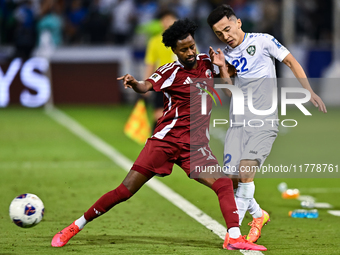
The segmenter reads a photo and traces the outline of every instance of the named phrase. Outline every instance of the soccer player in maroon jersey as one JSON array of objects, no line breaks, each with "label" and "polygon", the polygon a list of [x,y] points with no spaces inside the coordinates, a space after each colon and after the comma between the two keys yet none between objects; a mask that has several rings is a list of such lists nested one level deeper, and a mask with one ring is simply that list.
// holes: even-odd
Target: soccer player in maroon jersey
[{"label": "soccer player in maroon jersey", "polygon": [[[150,179],[157,174],[163,176],[170,175],[174,163],[180,166],[189,176],[195,169],[192,163],[202,166],[217,166],[218,162],[211,152],[208,144],[209,140],[206,133],[209,127],[209,115],[201,115],[201,85],[193,84],[193,80],[200,78],[205,78],[206,82],[204,87],[208,89],[213,82],[213,67],[209,57],[204,54],[197,55],[194,34],[197,27],[191,20],[186,19],[177,21],[163,33],[163,42],[165,46],[170,47],[178,57],[178,61],[161,66],[146,81],[138,82],[130,73],[117,79],[123,81],[125,88],[132,88],[138,93],[144,93],[151,90],[164,92],[164,114],[158,121],[152,137],[148,139],[142,151],[122,183],[115,189],[105,194],[98,200],[78,219],[54,236],[52,240],[52,247],[62,247],[89,222],[108,211],[114,206],[130,198]],[[253,244],[243,238],[240,232],[238,214],[234,198],[232,181],[221,173],[221,179],[215,175],[210,177],[203,177],[200,173],[196,173],[197,181],[214,190],[218,197],[222,213],[229,231],[222,247],[231,250],[245,249],[250,250],[267,250],[264,246]],[[206,98],[209,112],[212,104],[211,98]],[[225,65],[220,69],[228,69]],[[191,119],[193,112],[196,117]]]}]

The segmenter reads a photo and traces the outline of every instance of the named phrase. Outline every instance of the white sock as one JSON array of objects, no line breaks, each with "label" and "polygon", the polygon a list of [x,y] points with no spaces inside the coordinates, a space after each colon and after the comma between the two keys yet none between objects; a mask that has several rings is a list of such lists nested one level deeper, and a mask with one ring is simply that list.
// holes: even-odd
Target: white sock
[{"label": "white sock", "polygon": [[235,200],[237,207],[239,215],[239,224],[240,226],[242,222],[246,212],[249,206],[249,204],[251,200],[254,196],[255,188],[254,182],[245,183],[241,183],[240,181],[235,197]]},{"label": "white sock", "polygon": [[85,218],[84,215],[80,217],[80,218],[75,221],[75,224],[80,228],[78,229],[83,229],[84,227],[88,222]]},{"label": "white sock", "polygon": [[262,210],[259,205],[255,199],[254,197],[252,200],[251,198],[248,208],[249,213],[251,214],[253,218],[258,218],[262,217]]},{"label": "white sock", "polygon": [[233,227],[229,229],[228,228],[229,237],[235,239],[236,239],[241,235],[240,228],[238,227]]}]

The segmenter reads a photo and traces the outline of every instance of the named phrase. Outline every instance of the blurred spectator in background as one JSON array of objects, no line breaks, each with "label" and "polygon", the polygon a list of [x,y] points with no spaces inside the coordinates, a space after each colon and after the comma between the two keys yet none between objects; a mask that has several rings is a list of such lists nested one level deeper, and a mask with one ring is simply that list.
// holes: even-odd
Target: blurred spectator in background
[{"label": "blurred spectator in background", "polygon": [[161,27],[158,22],[154,20],[155,16],[159,7],[157,2],[152,0],[140,0],[135,2],[136,4],[136,14],[135,12],[136,20],[136,25],[135,34],[133,39],[134,57],[138,60],[143,60],[145,56],[145,49],[148,39],[152,36],[156,34],[161,31]]},{"label": "blurred spectator in background", "polygon": [[[217,7],[222,4],[226,4],[226,0],[225,2],[225,0],[210,0],[206,1],[204,0],[204,2],[208,2],[211,6],[211,9],[215,9]],[[227,3],[227,4],[231,4],[229,3]]]},{"label": "blurred spectator in background", "polygon": [[69,6],[67,6],[66,14],[65,33],[65,40],[69,43],[80,43],[82,39],[83,27],[84,22],[87,14],[87,10],[83,5],[83,4],[82,0],[72,0],[69,2],[71,2]]},{"label": "blurred spectator in background", "polygon": [[88,14],[85,20],[84,24],[84,28],[85,32],[88,37],[88,40],[90,44],[102,44],[106,41],[107,41],[110,18],[110,14],[108,9],[105,9],[101,8],[101,1],[99,0],[94,0],[91,4],[89,8]]},{"label": "blurred spectator in background", "polygon": [[[146,51],[145,62],[146,66],[145,73],[145,80],[151,76],[157,67],[161,66],[167,63],[170,63],[178,59],[174,53],[173,53],[171,48],[166,48],[162,42],[162,33],[172,25],[177,19],[177,15],[172,11],[168,10],[163,10],[158,16],[162,26],[162,32],[155,36],[151,37],[147,45]],[[163,98],[163,92],[153,92],[153,105],[154,109],[153,118],[154,123],[153,127],[155,128],[158,119],[162,116],[164,107]]]},{"label": "blurred spectator in background", "polygon": [[198,48],[203,52],[208,52],[209,48],[209,46],[214,45],[219,42],[214,35],[206,21],[206,19],[212,10],[215,8],[213,3],[210,2],[205,0],[197,0],[193,10],[195,23],[198,25],[199,29],[198,28],[195,35]]},{"label": "blurred spectator in background", "polygon": [[111,15],[112,19],[111,24],[111,36],[115,44],[122,45],[127,43],[132,37],[134,27],[135,17],[135,6],[133,0],[117,0],[117,2],[113,5]]},{"label": "blurred spectator in background", "polygon": [[[32,49],[36,46],[41,46],[41,39],[44,38],[44,42],[53,46],[75,44],[99,44],[112,43],[118,46],[130,47],[133,52],[135,63],[143,67],[146,47],[149,38],[163,30],[159,22],[154,20],[155,14],[165,10],[173,10],[179,18],[187,17],[193,19],[199,26],[196,36],[199,47],[202,52],[206,52],[209,45],[219,45],[218,41],[205,21],[208,15],[212,9],[226,2],[233,7],[236,13],[243,20],[243,27],[245,31],[264,32],[274,35],[278,40],[283,41],[282,34],[282,8],[283,0],[157,0],[23,0],[0,0],[0,44],[9,46],[0,50],[0,59],[12,58],[15,50],[15,56],[26,58],[30,56]],[[295,45],[304,45],[305,51],[322,47],[329,51],[332,40],[332,7],[333,0],[295,0]]]},{"label": "blurred spectator in background", "polygon": [[[38,45],[41,46],[45,43],[49,43],[53,45],[50,46],[57,46],[61,45],[63,40],[62,37],[63,22],[62,15],[64,8],[64,0],[42,0],[41,2],[40,19],[37,24],[38,37],[39,39]],[[46,40],[50,40],[50,42],[46,42]]]},{"label": "blurred spectator in background", "polygon": [[194,3],[195,5],[196,0],[185,0],[187,1],[179,0],[164,0],[159,2],[159,8],[160,10],[164,10],[168,9],[174,11],[177,15],[179,19],[182,19],[187,18],[191,19],[193,15]]},{"label": "blurred spectator in background", "polygon": [[330,44],[332,39],[332,14],[333,10],[329,7],[332,6],[332,0],[310,0],[308,1],[296,0],[296,25],[295,23],[297,39],[302,40],[307,40],[311,43],[320,42],[324,44]]},{"label": "blurred spectator in background", "polygon": [[14,16],[16,25],[14,32],[14,44],[16,49],[14,57],[19,57],[25,60],[29,58],[33,49],[34,49],[36,41],[36,24],[35,15],[32,3],[32,1],[28,0],[26,1],[20,1],[20,3],[17,7],[14,12]]},{"label": "blurred spectator in background", "polygon": [[136,13],[137,23],[141,25],[142,25],[149,22],[153,19],[156,12],[157,12],[158,6],[157,2],[153,0],[139,0],[135,2],[136,6]]},{"label": "blurred spectator in background", "polygon": [[258,31],[258,30],[257,26],[260,21],[262,18],[262,16],[261,1],[255,0],[233,0],[229,1],[230,6],[232,7],[237,15],[242,21],[242,27],[244,31]]},{"label": "blurred spectator in background", "polygon": [[258,26],[257,29],[263,33],[268,33],[272,35],[280,41],[283,39],[281,35],[280,10],[280,4],[279,0],[263,0],[262,2],[261,0],[262,14],[261,18],[258,22]]},{"label": "blurred spectator in background", "polygon": [[16,6],[13,2],[9,2],[5,0],[0,0],[0,42],[1,44],[5,44],[13,41],[14,36],[15,24],[14,11]]}]

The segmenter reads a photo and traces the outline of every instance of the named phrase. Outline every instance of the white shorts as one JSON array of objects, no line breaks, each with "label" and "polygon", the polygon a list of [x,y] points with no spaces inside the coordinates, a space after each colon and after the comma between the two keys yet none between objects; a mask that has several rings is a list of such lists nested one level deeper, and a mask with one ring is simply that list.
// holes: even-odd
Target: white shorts
[{"label": "white shorts", "polygon": [[259,167],[261,167],[268,156],[271,150],[273,144],[277,136],[278,131],[276,128],[260,127],[246,127],[240,126],[238,127],[232,127],[228,129],[225,140],[224,151],[224,169],[226,174],[237,175],[239,174],[239,168],[240,160],[246,159],[251,160],[257,160],[259,163]]}]

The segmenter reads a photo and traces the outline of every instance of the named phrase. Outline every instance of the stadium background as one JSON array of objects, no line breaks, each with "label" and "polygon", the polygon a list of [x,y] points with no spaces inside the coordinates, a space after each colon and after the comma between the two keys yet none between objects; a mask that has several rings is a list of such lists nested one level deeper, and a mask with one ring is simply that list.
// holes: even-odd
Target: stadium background
[{"label": "stadium background", "polygon": [[[146,187],[131,200],[91,224],[63,250],[50,249],[49,243],[54,233],[78,217],[103,193],[117,186],[126,174],[121,167],[55,121],[52,115],[46,112],[47,106],[55,106],[132,161],[136,158],[142,147],[124,135],[123,129],[137,99],[136,94],[123,88],[115,79],[119,75],[132,72],[138,80],[143,78],[145,49],[148,38],[162,29],[155,17],[160,10],[170,8],[177,12],[178,16],[194,19],[199,26],[196,39],[200,52],[207,52],[209,46],[223,47],[206,24],[206,17],[212,9],[222,3],[230,4],[242,20],[244,32],[260,32],[272,34],[289,49],[305,69],[308,77],[314,78],[313,89],[324,99],[329,111],[326,116],[311,109],[314,118],[305,120],[298,110],[290,109],[291,118],[299,118],[299,126],[292,130],[281,130],[267,163],[276,164],[303,164],[316,163],[339,164],[339,89],[338,85],[340,52],[340,0],[271,0],[259,1],[243,0],[223,1],[187,0],[183,1],[83,0],[61,1],[55,0],[16,1],[0,0],[0,174],[0,190],[3,203],[0,210],[0,254],[54,254],[67,252],[91,254],[95,251],[105,254],[221,254],[221,239],[150,189]],[[300,200],[283,200],[275,187],[284,180],[290,187],[299,188],[302,195],[311,195],[319,202],[327,202],[333,206],[332,210],[339,210],[339,181],[335,178],[285,178],[256,179],[256,196],[261,205],[269,211],[273,220],[264,230],[259,243],[268,246],[268,254],[338,254],[339,244],[336,240],[340,218],[329,213],[327,209],[320,209],[319,219],[292,219],[287,216],[289,210],[300,208]],[[186,177],[176,167],[172,176],[160,180],[211,217],[224,225],[214,194]],[[20,229],[10,222],[8,215],[8,205],[15,196],[27,192],[35,193],[45,202],[46,212],[43,222],[33,229]],[[212,148],[221,161],[221,133],[212,137]],[[278,78],[291,78],[290,70],[281,64],[277,64]],[[242,228],[243,234],[248,231],[247,220],[251,220],[248,215]],[[150,116],[151,108],[147,105]]]}]

